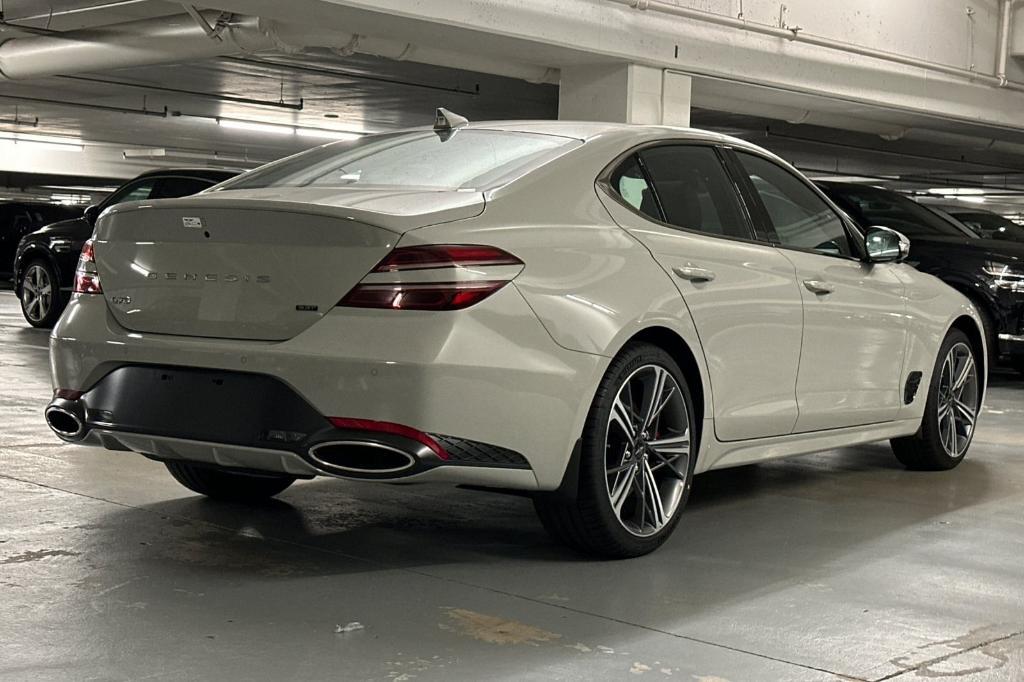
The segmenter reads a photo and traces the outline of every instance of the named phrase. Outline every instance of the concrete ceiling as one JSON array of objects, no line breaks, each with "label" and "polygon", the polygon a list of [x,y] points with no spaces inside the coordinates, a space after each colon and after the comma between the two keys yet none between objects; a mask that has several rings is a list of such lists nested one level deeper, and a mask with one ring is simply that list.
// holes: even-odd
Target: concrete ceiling
[{"label": "concrete ceiling", "polygon": [[[557,117],[557,87],[469,71],[356,55],[346,57],[315,48],[296,54],[269,52],[17,82],[0,82],[0,134],[15,132],[80,140],[92,154],[55,156],[49,167],[35,167],[34,158],[10,163],[6,171],[34,170],[92,176],[101,186],[158,165],[222,165],[246,168],[320,143],[329,138],[239,128],[236,124],[256,123],[297,126],[309,133],[374,132],[429,123],[436,106],[444,106],[476,120]],[[1024,132],[999,131],[964,120],[935,119],[909,112],[714,78],[697,78],[694,87],[694,125],[729,132],[764,145],[816,176],[852,176],[910,193],[940,187],[982,187],[989,207],[1006,214],[1024,213]],[[72,0],[5,0],[0,39],[94,27],[138,19],[182,14],[181,4],[152,0],[88,1]],[[1010,146],[997,151],[985,144],[996,135]],[[86,157],[104,160],[92,166],[79,162]]]}]

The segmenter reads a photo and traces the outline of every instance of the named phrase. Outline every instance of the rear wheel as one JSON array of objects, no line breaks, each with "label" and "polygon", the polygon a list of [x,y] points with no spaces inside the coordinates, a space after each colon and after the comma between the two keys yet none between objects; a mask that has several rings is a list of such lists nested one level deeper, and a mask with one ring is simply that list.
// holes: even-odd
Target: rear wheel
[{"label": "rear wheel", "polygon": [[907,468],[917,470],[947,470],[956,467],[964,458],[973,438],[976,422],[981,406],[982,386],[974,351],[967,336],[959,330],[952,330],[946,338],[940,349],[929,388],[924,417],[918,433],[913,436],[891,440],[891,446],[896,456]]},{"label": "rear wheel", "polygon": [[264,475],[253,475],[227,471],[215,468],[181,462],[165,462],[166,468],[177,481],[190,490],[215,499],[240,502],[250,502],[262,500],[274,496],[288,488],[296,479],[290,476]]},{"label": "rear wheel", "polygon": [[674,530],[691,489],[696,451],[691,445],[695,425],[691,396],[685,378],[675,361],[664,350],[644,342],[629,345],[612,363],[600,385],[587,418],[580,455],[578,489],[575,501],[543,496],[535,498],[535,506],[544,526],[555,538],[585,552],[612,558],[625,558],[647,554],[662,544]]},{"label": "rear wheel", "polygon": [[62,299],[56,273],[51,265],[43,260],[36,260],[29,263],[22,274],[19,283],[19,290],[21,294],[21,306],[24,317],[32,326],[39,328],[49,328],[54,326],[62,311]]}]

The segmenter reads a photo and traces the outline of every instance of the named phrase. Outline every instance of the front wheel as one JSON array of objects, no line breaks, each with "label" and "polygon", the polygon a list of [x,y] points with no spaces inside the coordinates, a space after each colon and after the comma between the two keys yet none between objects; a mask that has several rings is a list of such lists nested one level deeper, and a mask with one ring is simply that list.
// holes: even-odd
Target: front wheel
[{"label": "front wheel", "polygon": [[922,425],[915,436],[893,439],[890,444],[898,460],[909,469],[938,471],[953,469],[963,460],[973,439],[977,418],[981,410],[982,381],[979,375],[974,350],[967,336],[959,330],[952,330],[947,336],[940,349],[929,388]]},{"label": "front wheel", "polygon": [[166,468],[177,481],[190,490],[215,499],[238,502],[252,502],[262,500],[278,494],[290,486],[296,479],[290,476],[269,475],[251,475],[182,462],[165,462]]},{"label": "front wheel", "polygon": [[649,553],[662,544],[674,530],[691,490],[696,450],[693,444],[695,419],[689,387],[676,362],[663,349],[644,342],[628,345],[612,363],[601,382],[586,421],[580,451],[578,490],[574,501],[551,496],[537,496],[534,504],[544,526],[555,538],[585,552],[611,558],[633,557]]}]

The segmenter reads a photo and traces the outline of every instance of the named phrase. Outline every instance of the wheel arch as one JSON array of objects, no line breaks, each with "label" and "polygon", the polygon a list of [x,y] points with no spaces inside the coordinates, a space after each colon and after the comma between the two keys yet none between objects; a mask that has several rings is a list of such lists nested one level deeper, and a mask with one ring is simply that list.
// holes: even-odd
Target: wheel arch
[{"label": "wheel arch", "polygon": [[632,335],[622,347],[631,342],[645,342],[657,346],[669,354],[679,366],[690,389],[693,403],[697,433],[697,450],[699,454],[703,441],[703,424],[708,395],[697,356],[686,341],[675,331],[665,326],[649,326]]},{"label": "wheel arch", "polygon": [[53,270],[57,278],[56,283],[59,289],[62,280],[62,274],[60,266],[52,252],[45,246],[41,244],[28,244],[17,256],[13,273],[15,294],[21,297],[21,279],[24,272],[30,263],[40,260],[46,262]]},{"label": "wheel arch", "polygon": [[986,389],[988,376],[989,362],[988,353],[985,352],[987,342],[984,338],[984,332],[979,322],[970,315],[962,314],[951,323],[949,330],[955,329],[962,332],[968,337],[975,352],[975,356],[982,365],[979,375],[982,383],[982,392]]}]

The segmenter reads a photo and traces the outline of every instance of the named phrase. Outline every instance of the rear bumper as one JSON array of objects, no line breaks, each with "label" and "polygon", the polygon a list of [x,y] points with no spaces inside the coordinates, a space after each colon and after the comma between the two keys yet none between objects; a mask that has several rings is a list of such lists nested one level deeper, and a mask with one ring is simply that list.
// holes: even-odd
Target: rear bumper
[{"label": "rear bumper", "polygon": [[[51,337],[51,364],[54,387],[81,391],[87,435],[81,442],[132,450],[160,459],[188,459],[239,468],[365,478],[438,480],[550,491],[559,485],[607,358],[566,350],[553,342],[514,287],[507,287],[476,307],[450,314],[336,309],[294,339],[279,343],[197,338],[129,332],[114,320],[101,296],[75,296]],[[325,420],[326,416],[397,423],[434,436],[450,450],[511,453],[522,462],[436,462],[417,457],[416,466],[393,477],[334,471],[309,455],[312,445],[334,439],[366,441],[366,434],[342,434]],[[160,367],[187,377],[188,389],[158,399],[152,393]],[[232,380],[232,390],[217,390],[217,374],[233,377],[262,377],[273,384]],[[270,430],[301,435],[291,442],[259,439]],[[133,409],[110,407],[111,395]],[[372,441],[390,447],[396,444],[375,434]],[[399,450],[410,451],[414,444],[399,442]]]}]

